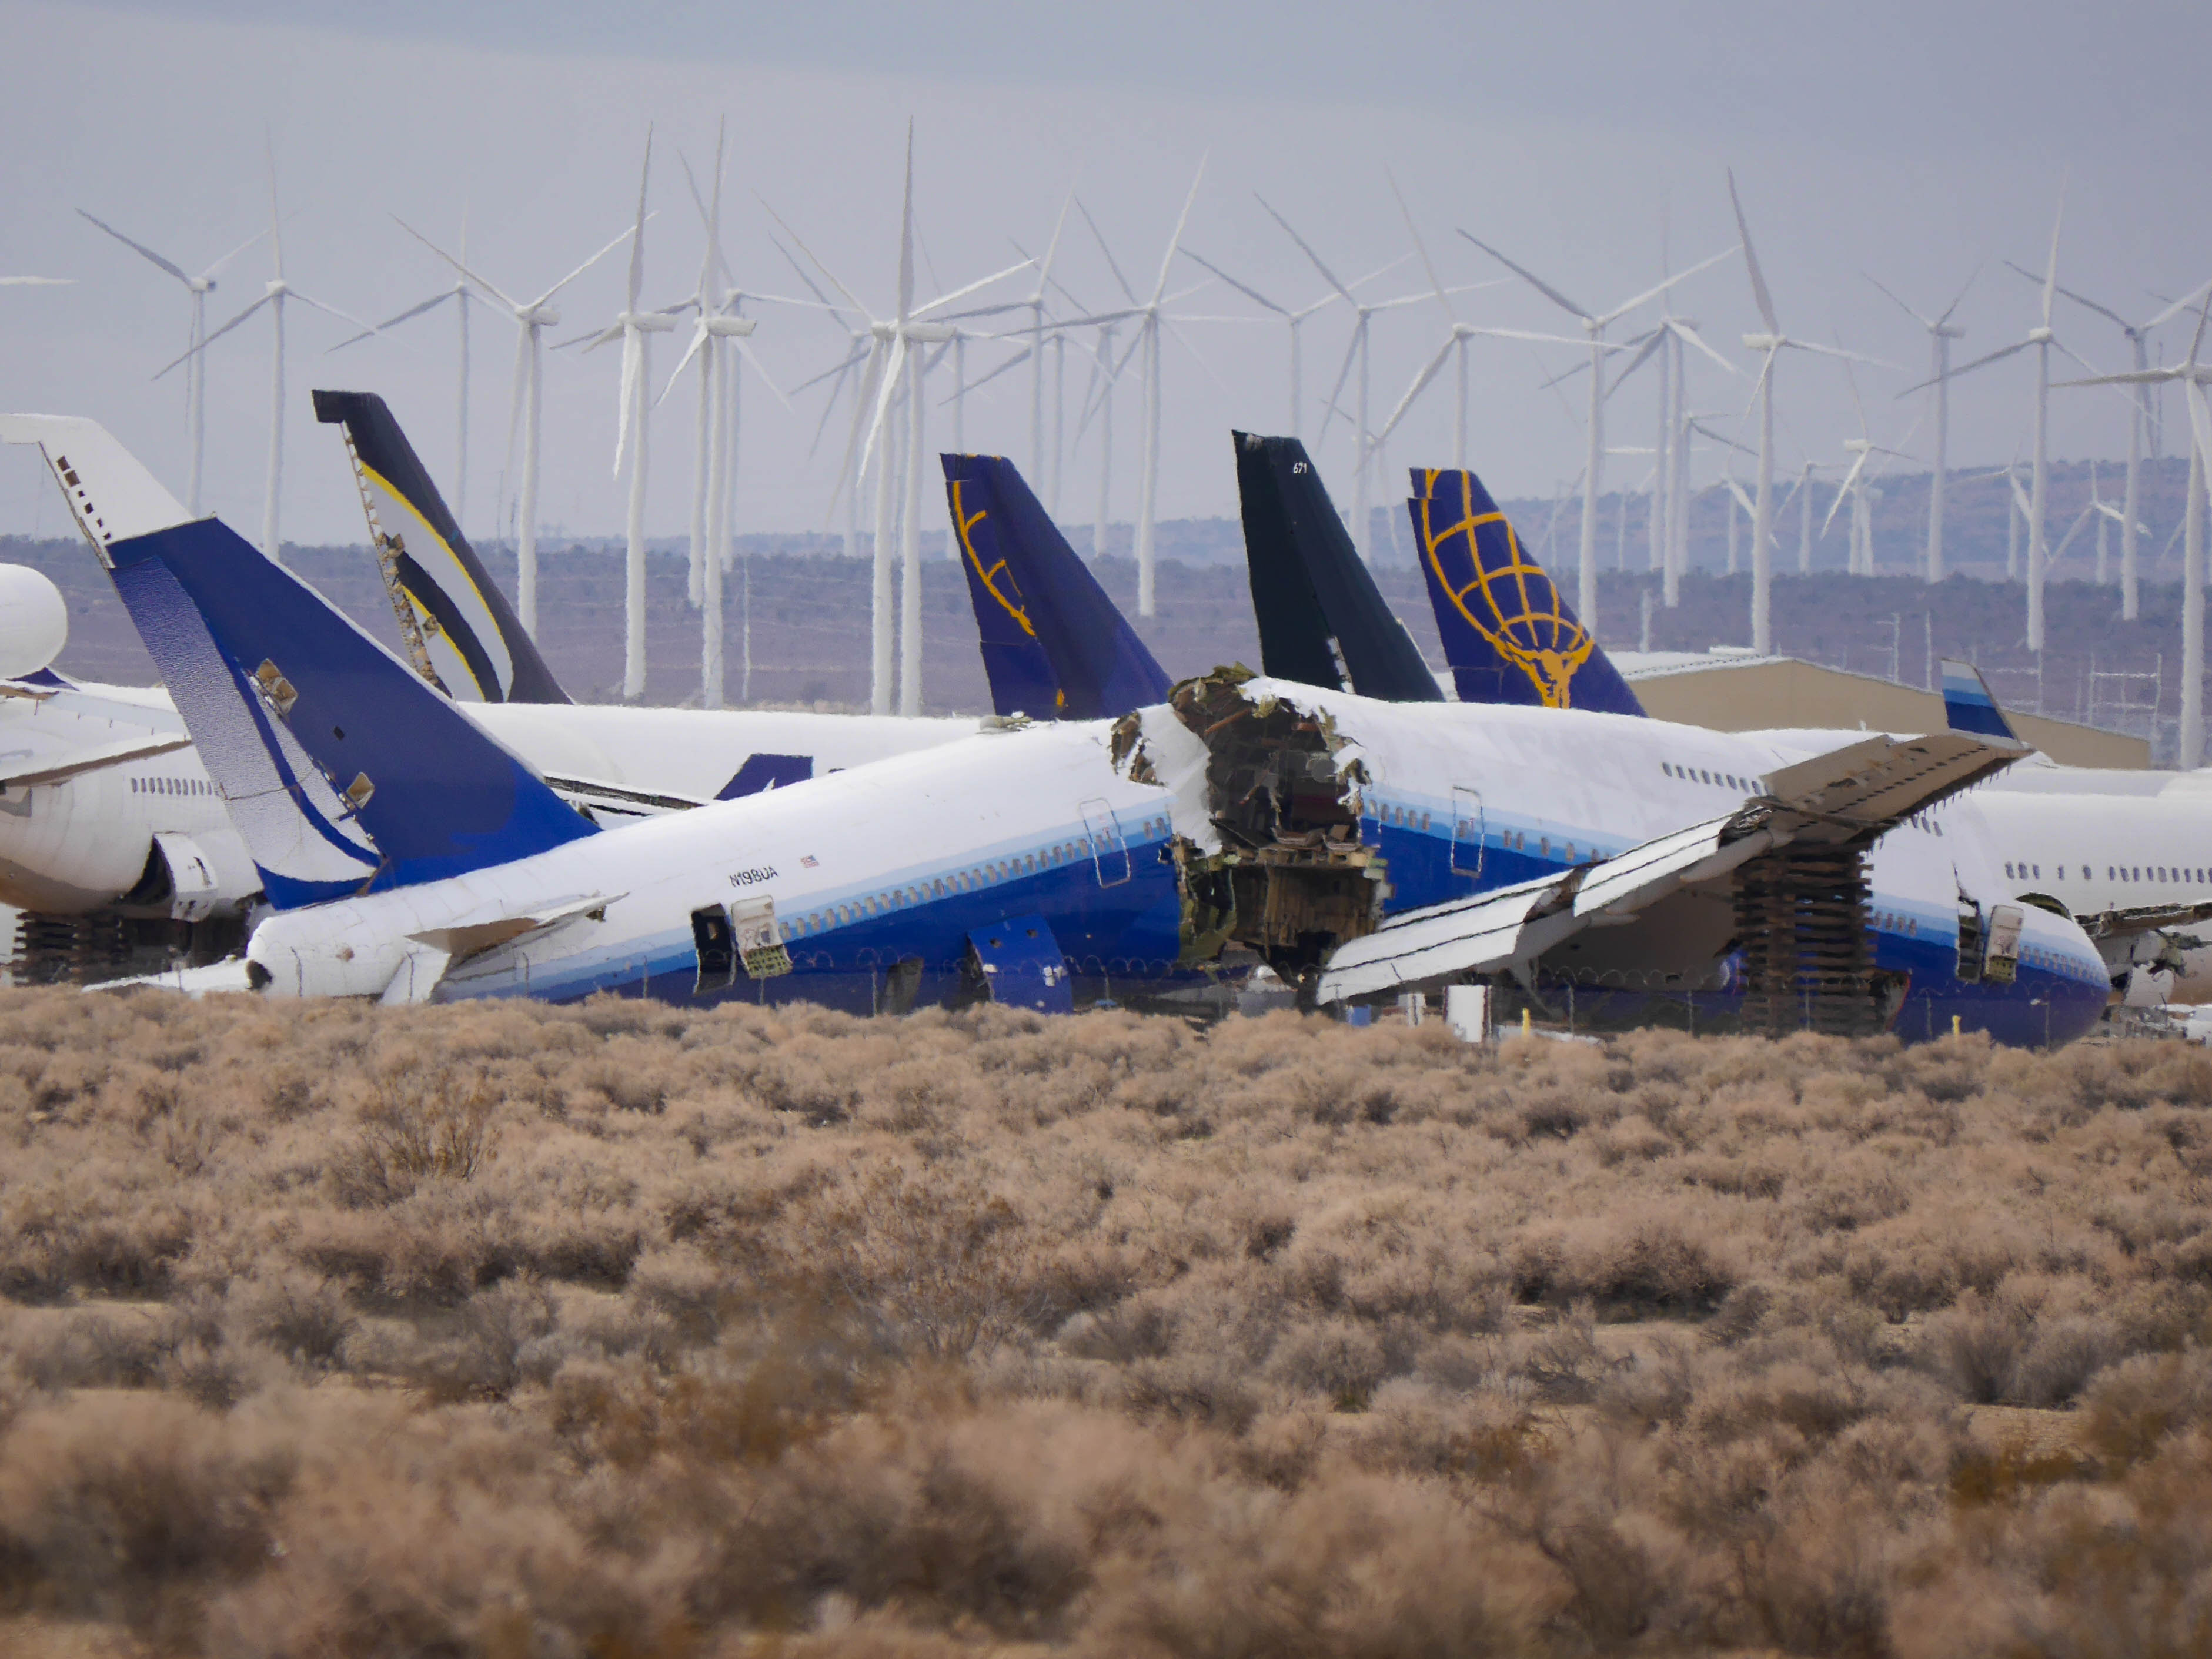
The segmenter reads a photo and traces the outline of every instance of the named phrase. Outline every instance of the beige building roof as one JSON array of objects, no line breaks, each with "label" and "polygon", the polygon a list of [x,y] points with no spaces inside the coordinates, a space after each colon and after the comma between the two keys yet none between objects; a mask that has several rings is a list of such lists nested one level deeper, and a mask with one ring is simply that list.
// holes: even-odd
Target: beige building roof
[{"label": "beige building roof", "polygon": [[[1798,659],[1724,652],[1712,653],[1615,652],[1612,659],[1653,717],[1723,731],[1794,728],[1864,729],[1915,735],[1948,729],[1941,695]],[[2007,716],[2023,739],[2064,766],[2146,769],[2150,764],[2148,739],[2008,709]]]}]

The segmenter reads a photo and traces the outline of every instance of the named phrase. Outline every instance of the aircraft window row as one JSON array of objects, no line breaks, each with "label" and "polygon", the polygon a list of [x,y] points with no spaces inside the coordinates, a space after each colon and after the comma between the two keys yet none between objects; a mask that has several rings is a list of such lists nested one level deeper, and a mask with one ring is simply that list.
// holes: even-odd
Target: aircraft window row
[{"label": "aircraft window row", "polygon": [[1382,823],[1426,831],[1430,829],[1431,818],[1427,812],[1416,813],[1406,807],[1385,805],[1380,809],[1378,816]]},{"label": "aircraft window row", "polygon": [[1899,913],[1876,912],[1874,918],[1877,930],[1917,937],[1917,921]]},{"label": "aircraft window row", "polygon": [[1703,769],[1684,767],[1663,761],[1660,763],[1664,775],[1684,781],[1732,788],[1748,793],[1766,793],[1766,781]]},{"label": "aircraft window row", "polygon": [[216,793],[211,781],[204,779],[157,777],[131,779],[131,793],[144,795],[188,796],[211,796]]},{"label": "aircraft window row", "polygon": [[[2142,881],[2205,883],[2209,873],[2204,867],[2146,866],[2107,866],[2107,880],[2128,883]],[[2063,878],[2063,866],[2060,872]]]}]

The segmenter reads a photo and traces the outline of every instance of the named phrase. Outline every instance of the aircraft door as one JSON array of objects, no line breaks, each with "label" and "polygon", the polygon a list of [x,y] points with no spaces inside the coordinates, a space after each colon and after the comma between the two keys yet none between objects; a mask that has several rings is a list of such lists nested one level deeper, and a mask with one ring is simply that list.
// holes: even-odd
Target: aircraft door
[{"label": "aircraft door", "polygon": [[2023,923],[2023,914],[2019,906],[2007,904],[1994,905],[1989,914],[1988,937],[1983,975],[1985,980],[2008,984],[2016,978],[2021,933]]},{"label": "aircraft door", "polygon": [[1131,879],[1131,863],[1126,843],[1109,805],[1103,798],[1082,803],[1081,811],[1100,886],[1121,885]]},{"label": "aircraft door", "polygon": [[1455,787],[1452,791],[1453,821],[1450,866],[1454,874],[1480,876],[1483,866],[1485,830],[1484,810],[1480,793],[1469,787]]}]

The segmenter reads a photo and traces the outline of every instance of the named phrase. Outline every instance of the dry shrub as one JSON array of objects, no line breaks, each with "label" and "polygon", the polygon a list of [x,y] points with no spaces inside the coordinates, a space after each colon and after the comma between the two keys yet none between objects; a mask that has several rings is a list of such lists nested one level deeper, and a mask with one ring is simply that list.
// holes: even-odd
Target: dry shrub
[{"label": "dry shrub", "polygon": [[1981,1040],[1698,1039],[1679,1032],[1473,1050],[1431,1026],[1357,1030],[1284,1012],[1204,1030],[1121,1012],[1060,1021],[993,1008],[872,1022],[807,1007],[303,1006],[20,992],[0,1008],[0,1602],[104,1621],[166,1654],[714,1655],[776,1640],[789,1652],[943,1653],[1018,1643],[1119,1654],[1789,1651],[1791,1655],[2198,1650],[2212,1452],[2212,1064],[2175,1045],[1998,1052]]}]

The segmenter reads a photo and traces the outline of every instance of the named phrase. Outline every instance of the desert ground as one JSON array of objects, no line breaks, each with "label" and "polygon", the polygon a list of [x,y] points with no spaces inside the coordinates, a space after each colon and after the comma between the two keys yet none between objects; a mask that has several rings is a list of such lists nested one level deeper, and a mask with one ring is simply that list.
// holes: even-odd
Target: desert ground
[{"label": "desert ground", "polygon": [[1436,1024],[1358,1030],[1282,1012],[1206,1030],[1116,1012],[1054,1021],[992,1010],[872,1023],[804,1009],[688,1012],[630,1001],[404,1009],[0,992],[0,1652],[49,1656],[948,1655],[2174,1655],[2212,1650],[2212,1057],[2173,1043],[1995,1052],[1982,1043],[1635,1037],[1464,1047]]}]

